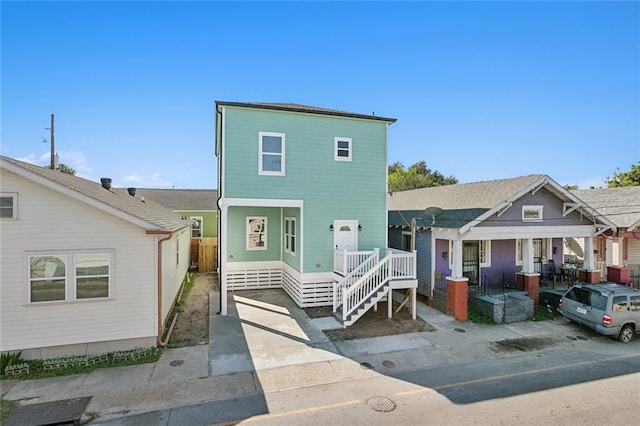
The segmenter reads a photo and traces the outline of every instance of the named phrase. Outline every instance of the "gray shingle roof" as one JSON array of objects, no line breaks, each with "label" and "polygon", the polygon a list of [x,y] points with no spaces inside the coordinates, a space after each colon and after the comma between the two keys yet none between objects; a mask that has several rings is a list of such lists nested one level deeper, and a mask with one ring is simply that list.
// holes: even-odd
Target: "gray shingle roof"
[{"label": "gray shingle roof", "polygon": [[597,211],[605,216],[619,227],[624,228],[631,228],[635,226],[640,226],[640,186],[629,186],[631,187],[602,188],[583,190],[576,190],[572,191],[575,195]]},{"label": "gray shingle roof", "polygon": [[107,210],[114,209],[148,224],[144,229],[155,231],[174,231],[187,226],[191,223],[184,220],[175,212],[152,201],[143,201],[137,197],[130,196],[125,189],[116,189],[106,190],[101,184],[68,174],[37,166],[6,157],[0,155],[0,163],[4,169],[6,162],[21,169],[29,175],[45,179],[63,188],[74,191],[82,198],[86,197],[97,202]]},{"label": "gray shingle roof", "polygon": [[517,194],[525,188],[546,177],[545,175],[530,175],[515,178],[459,184],[417,189],[393,193],[388,196],[388,210],[423,210],[428,207],[438,207],[446,210],[483,209],[488,210],[497,206],[502,202],[509,199]]},{"label": "gray shingle roof", "polygon": [[[537,174],[505,179],[451,185],[417,189],[389,194],[387,199],[389,226],[406,226],[407,213],[411,213],[415,218],[424,218],[416,223],[420,227],[429,227],[432,221],[427,218],[424,210],[429,207],[437,207],[443,210],[442,214],[437,216],[435,226],[443,228],[461,228],[475,220],[482,220],[508,203],[513,201],[529,190],[539,185],[543,185],[560,198],[567,201],[576,202],[580,201],[577,196],[569,192],[546,175]],[[583,209],[588,216],[598,217],[598,213],[594,211],[594,206],[588,205]],[[615,223],[602,216],[598,221],[613,227]],[[393,212],[403,212],[398,216]]]},{"label": "gray shingle roof", "polygon": [[398,119],[357,113],[325,108],[292,103],[276,103],[254,102],[238,102],[216,101],[216,105],[229,106],[233,106],[251,108],[265,109],[298,112],[327,115],[348,117],[365,119],[383,121],[393,123]]},{"label": "gray shingle roof", "polygon": [[217,210],[217,198],[218,194],[217,190],[211,189],[162,189],[136,188],[136,197],[145,197],[145,200],[150,200],[172,210],[191,210],[196,211]]}]

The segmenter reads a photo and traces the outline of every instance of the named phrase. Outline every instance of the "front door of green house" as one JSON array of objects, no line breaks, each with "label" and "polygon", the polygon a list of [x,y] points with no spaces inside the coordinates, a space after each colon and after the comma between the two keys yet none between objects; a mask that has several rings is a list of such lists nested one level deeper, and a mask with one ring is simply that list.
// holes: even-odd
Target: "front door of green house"
[{"label": "front door of green house", "polygon": [[357,251],[358,249],[357,221],[353,220],[336,220],[333,225],[334,227],[334,246],[336,250]]}]

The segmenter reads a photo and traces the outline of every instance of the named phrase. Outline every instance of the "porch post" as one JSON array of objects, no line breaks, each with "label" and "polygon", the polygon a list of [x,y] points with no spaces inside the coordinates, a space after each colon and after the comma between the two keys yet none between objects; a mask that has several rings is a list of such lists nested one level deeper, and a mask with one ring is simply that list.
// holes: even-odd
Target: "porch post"
[{"label": "porch post", "polygon": [[219,235],[220,253],[219,266],[221,273],[219,276],[220,286],[220,315],[227,316],[227,224],[228,206],[223,203],[221,210],[220,226]]},{"label": "porch post", "polygon": [[578,271],[578,277],[580,281],[590,283],[599,283],[601,276],[601,271],[595,268],[595,259],[594,252],[593,237],[589,236],[590,237],[584,237],[584,264],[582,269]]},{"label": "porch post", "polygon": [[524,274],[533,273],[534,271],[534,262],[533,256],[534,252],[533,247],[533,238],[527,238],[522,240],[522,252],[523,260],[522,271]]},{"label": "porch post", "polygon": [[453,257],[454,255],[453,262],[452,277],[457,279],[463,277],[463,270],[462,266],[463,262],[463,252],[462,247],[463,245],[461,240],[457,239],[453,241]]}]

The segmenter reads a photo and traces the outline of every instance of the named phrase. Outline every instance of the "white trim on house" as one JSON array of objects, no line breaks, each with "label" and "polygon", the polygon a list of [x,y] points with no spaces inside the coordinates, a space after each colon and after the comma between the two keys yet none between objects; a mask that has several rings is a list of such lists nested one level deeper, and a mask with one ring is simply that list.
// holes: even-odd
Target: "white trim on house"
[{"label": "white trim on house", "polygon": [[[219,202],[220,208],[219,221],[220,225],[219,234],[220,259],[219,261],[223,272],[220,278],[221,303],[220,310],[221,315],[227,315],[228,311],[227,295],[228,289],[227,275],[226,270],[236,262],[227,262],[227,249],[228,239],[227,224],[228,211],[229,207],[274,207],[281,208],[281,223],[282,221],[282,208],[290,207],[300,209],[298,240],[297,244],[300,249],[298,252],[300,261],[300,268],[303,272],[304,264],[304,232],[301,231],[304,229],[304,204],[303,200],[288,199],[263,199],[241,198],[221,198]],[[282,252],[282,240],[280,243]]]},{"label": "white trim on house", "polygon": [[10,217],[1,217],[0,219],[5,220],[14,220],[18,219],[18,193],[12,192],[4,192],[0,193],[0,198],[11,198],[12,200],[12,216]]},{"label": "white trim on house", "polygon": [[[346,137],[334,137],[334,161],[352,162],[353,153],[353,145],[352,138]],[[347,142],[347,147],[345,148],[339,146],[340,142]],[[345,156],[341,156],[340,153],[346,151],[347,155]]]},{"label": "white trim on house", "polygon": [[[285,133],[260,131],[258,133],[258,160],[259,164],[258,169],[258,175],[285,176],[285,153],[286,137]],[[277,137],[281,140],[279,153],[269,151],[265,152],[263,149],[263,137]],[[264,170],[263,157],[264,155],[275,156],[280,156],[280,170]]]}]

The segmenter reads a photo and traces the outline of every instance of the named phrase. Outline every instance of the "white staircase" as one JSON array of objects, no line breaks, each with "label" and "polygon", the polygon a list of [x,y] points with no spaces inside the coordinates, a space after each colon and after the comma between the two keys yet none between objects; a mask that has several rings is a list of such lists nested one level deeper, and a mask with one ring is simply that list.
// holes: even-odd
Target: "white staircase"
[{"label": "white staircase", "polygon": [[[345,328],[353,324],[375,305],[389,294],[394,280],[405,280],[409,284],[406,288],[415,287],[416,279],[416,260],[415,253],[387,249],[387,254],[382,260],[378,261],[378,254],[377,250],[342,280],[334,285],[334,304],[333,308],[334,314]],[[393,288],[404,288],[394,284]]]}]

